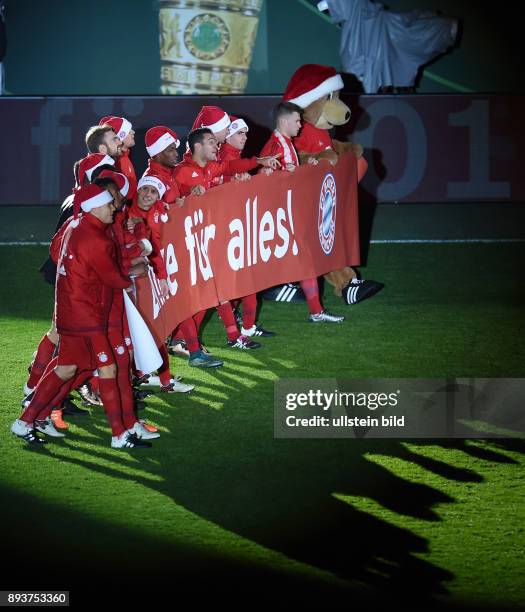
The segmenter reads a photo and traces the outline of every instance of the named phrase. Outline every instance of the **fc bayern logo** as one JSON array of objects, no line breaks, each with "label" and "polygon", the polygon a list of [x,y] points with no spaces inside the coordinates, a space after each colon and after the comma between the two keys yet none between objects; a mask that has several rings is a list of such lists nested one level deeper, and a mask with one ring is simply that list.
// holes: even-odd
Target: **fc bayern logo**
[{"label": "fc bayern logo", "polygon": [[318,222],[319,240],[322,248],[325,254],[329,255],[333,248],[335,240],[336,218],[336,184],[334,176],[331,173],[326,175],[320,190]]}]

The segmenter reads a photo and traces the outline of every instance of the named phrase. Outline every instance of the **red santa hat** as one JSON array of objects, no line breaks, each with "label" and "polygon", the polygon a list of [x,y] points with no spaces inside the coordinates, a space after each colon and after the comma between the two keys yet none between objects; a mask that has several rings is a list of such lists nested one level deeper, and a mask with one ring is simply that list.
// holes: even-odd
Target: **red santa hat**
[{"label": "red santa hat", "polygon": [[114,166],[115,162],[114,159],[108,155],[100,153],[93,153],[80,160],[78,168],[78,177],[79,185],[82,186],[86,180],[90,182],[94,170],[100,166],[107,164]]},{"label": "red santa hat", "polygon": [[89,212],[94,209],[100,207],[113,201],[113,196],[108,190],[94,184],[89,184],[74,190],[73,198],[73,213],[74,217],[72,223],[73,227],[77,227],[79,222],[78,217],[81,210],[85,212]]},{"label": "red santa hat", "polygon": [[147,151],[150,157],[154,156],[166,149],[170,144],[175,143],[177,147],[181,144],[176,133],[167,126],[156,126],[147,130],[145,137],[145,142]]},{"label": "red santa hat", "polygon": [[120,193],[124,197],[126,197],[129,191],[129,182],[127,178],[124,174],[108,170],[103,170],[97,178],[108,178],[112,180],[116,185]]},{"label": "red santa hat", "polygon": [[137,190],[141,189],[144,186],[149,186],[153,187],[158,191],[159,195],[159,199],[163,199],[162,198],[166,191],[166,187],[162,181],[156,177],[149,175],[144,175],[139,181],[137,186]]},{"label": "red santa hat", "polygon": [[203,106],[197,116],[193,124],[192,129],[193,130],[200,128],[209,128],[214,134],[226,128],[230,125],[230,116],[217,106]]},{"label": "red santa hat", "polygon": [[122,141],[126,138],[132,129],[132,124],[126,119],[122,117],[110,116],[106,116],[101,118],[99,122],[99,126],[105,125],[109,125],[117,135]]},{"label": "red santa hat", "polygon": [[314,64],[306,64],[297,69],[291,78],[289,82],[283,97],[284,101],[294,103],[302,108],[305,108],[320,98],[343,88],[343,80],[333,67]]},{"label": "red santa hat", "polygon": [[228,138],[232,136],[236,133],[243,129],[249,130],[248,126],[242,118],[238,118],[234,116],[229,116],[231,122],[229,126],[227,131],[226,138]]}]

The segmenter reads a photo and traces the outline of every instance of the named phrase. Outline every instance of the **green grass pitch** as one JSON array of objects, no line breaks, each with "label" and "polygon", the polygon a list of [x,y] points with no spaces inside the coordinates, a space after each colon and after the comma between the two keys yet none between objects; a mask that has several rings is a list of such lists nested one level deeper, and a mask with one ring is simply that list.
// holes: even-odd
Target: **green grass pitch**
[{"label": "green grass pitch", "polygon": [[18,416],[28,362],[50,319],[53,295],[36,270],[46,254],[46,247],[1,247],[1,344],[0,479],[2,527],[2,589],[70,588],[75,602],[95,599],[100,587],[111,588],[111,601],[123,603],[144,594],[172,593],[175,608],[182,605],[179,597],[190,595],[196,604],[205,598],[242,603],[249,609],[265,598],[292,603],[304,600],[361,610],[385,599],[426,610],[432,607],[516,609],[525,604],[524,554],[525,440],[277,440],[273,438],[273,383],[281,378],[477,377],[525,377],[523,297],[523,244],[489,245],[373,245],[365,276],[386,282],[386,288],[374,298],[350,308],[325,289],[325,306],[348,317],[343,326],[309,325],[305,306],[264,303],[258,321],[279,336],[262,340],[262,350],[238,352],[226,348],[223,328],[214,314],[203,331],[203,342],[226,363],[222,369],[208,373],[189,368],[184,360],[172,358],[173,370],[198,387],[190,396],[148,397],[146,417],[159,426],[163,436],[149,449],[129,453],[109,448],[110,431],[103,412],[93,409],[90,417],[71,417],[67,438],[34,450],[8,432],[11,423]]}]

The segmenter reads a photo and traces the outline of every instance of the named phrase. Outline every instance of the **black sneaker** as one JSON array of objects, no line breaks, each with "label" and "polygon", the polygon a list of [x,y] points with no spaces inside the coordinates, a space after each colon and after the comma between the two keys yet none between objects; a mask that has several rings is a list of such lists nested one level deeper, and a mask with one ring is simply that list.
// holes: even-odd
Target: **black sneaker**
[{"label": "black sneaker", "polygon": [[72,400],[73,399],[69,396],[64,399],[63,405],[63,415],[76,416],[89,416],[90,412],[77,406]]},{"label": "black sneaker", "polygon": [[241,334],[248,337],[258,336],[265,337],[272,337],[276,336],[276,333],[265,329],[254,324],[251,328],[247,329],[241,326]]},{"label": "black sneaker", "polygon": [[257,349],[261,347],[260,343],[252,341],[246,336],[241,335],[235,340],[227,340],[227,346],[231,348],[242,349],[240,350],[251,349]]},{"label": "black sneaker", "polygon": [[348,305],[352,305],[371,297],[384,288],[384,284],[373,280],[363,280],[355,278],[342,290],[342,295],[343,299]]},{"label": "black sneaker", "polygon": [[143,384],[147,384],[149,380],[150,376],[151,375],[145,374],[143,376],[139,377],[133,377],[132,382],[132,386],[137,387],[135,386],[139,386]]}]

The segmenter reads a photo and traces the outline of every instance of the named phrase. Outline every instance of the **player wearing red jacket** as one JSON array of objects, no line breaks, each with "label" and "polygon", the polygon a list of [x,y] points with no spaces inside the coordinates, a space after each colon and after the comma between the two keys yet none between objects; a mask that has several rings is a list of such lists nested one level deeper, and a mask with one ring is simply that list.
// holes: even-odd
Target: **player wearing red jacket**
[{"label": "player wearing red jacket", "polygon": [[[159,436],[145,430],[137,420],[132,409],[124,411],[116,379],[115,357],[108,335],[108,321],[115,291],[130,287],[130,278],[122,273],[117,263],[115,242],[108,236],[107,227],[112,223],[116,200],[120,200],[114,185],[105,189],[95,185],[89,185],[78,190],[75,196],[75,216],[52,242],[51,251],[58,261],[55,301],[55,320],[60,342],[56,365],[41,379],[29,404],[19,419],[12,424],[11,431],[31,443],[45,442],[36,435],[36,430],[55,437],[64,437],[55,428],[49,416],[53,405],[58,404],[68,391],[84,381],[96,367],[100,378],[100,391],[113,434],[111,446],[117,448],[128,448],[151,445],[141,440]],[[79,216],[80,207],[85,214]]]},{"label": "player wearing red jacket", "polygon": [[[299,164],[299,159],[292,140],[298,133],[301,127],[301,117],[302,109],[293,103],[283,101],[274,108],[274,116],[276,127],[270,138],[261,151],[261,155],[275,154],[281,154],[282,164],[282,169],[288,171],[294,171]],[[324,310],[320,302],[317,277],[300,281],[301,287],[305,295],[310,313],[309,322],[321,322],[338,323],[344,321],[345,316],[334,315]],[[319,162],[311,156],[307,162],[315,165]]]},{"label": "player wearing red jacket", "polygon": [[135,132],[130,122],[125,117],[105,116],[99,120],[99,125],[109,125],[122,142],[121,155],[115,159],[117,171],[125,175],[129,182],[129,192],[127,197],[131,199],[136,195],[137,181],[135,170],[130,158],[130,149],[135,146]]},{"label": "player wearing red jacket", "polygon": [[[160,211],[159,206],[164,206],[164,203],[181,205],[184,200],[180,196],[179,188],[175,179],[175,173],[178,160],[178,149],[180,142],[176,133],[167,126],[155,126],[146,132],[145,140],[147,152],[150,156],[147,169],[142,178],[152,177],[160,182],[156,189],[157,195],[148,194],[147,199],[153,201],[147,204],[143,201],[141,208],[153,206],[151,216]],[[182,336],[188,349],[189,365],[193,367],[211,368],[223,366],[223,361],[214,358],[202,350],[198,337],[198,328],[205,313],[203,312],[184,320],[172,334],[172,339]],[[175,392],[178,386],[177,381],[171,380],[169,384]],[[164,348],[159,347],[163,356],[164,361],[168,360]],[[160,230],[157,222],[152,225],[153,231],[156,227]],[[144,184],[144,190],[153,186]],[[141,216],[147,217],[149,213],[141,213]],[[156,203],[159,198],[162,197],[162,202]],[[162,196],[159,195],[159,190],[163,192]]]},{"label": "player wearing red jacket", "polygon": [[[260,165],[267,167],[276,167],[279,163],[275,157],[240,159],[222,162],[217,161],[218,146],[215,138],[211,130],[207,128],[199,128],[189,133],[188,142],[192,156],[190,160],[185,160],[177,166],[175,176],[181,195],[201,195],[207,190],[214,186],[214,179],[225,174],[233,175],[237,173],[244,173]],[[226,302],[216,307],[227,332],[227,345],[232,348],[247,349],[259,348],[260,344],[251,340],[239,332],[230,302]]]},{"label": "player wearing red jacket", "polygon": [[191,159],[186,159],[175,168],[175,178],[181,195],[200,195],[213,186],[213,179],[224,174],[233,175],[247,172],[254,169],[260,165],[267,168],[276,168],[281,165],[278,159],[279,155],[245,158],[222,162],[217,161],[218,145],[213,133],[209,128],[200,128],[191,132],[188,137],[191,154]]},{"label": "player wearing red jacket", "polygon": [[[226,140],[219,149],[218,156],[218,161],[222,162],[240,159],[243,150],[247,141],[248,126],[242,118],[230,117],[231,122],[226,135]],[[242,298],[242,320],[241,335],[249,337],[256,336],[270,337],[275,336],[275,333],[255,324],[257,307],[257,294],[252,294]],[[246,180],[242,175],[226,175],[223,175],[223,182],[229,182],[233,179],[238,180]],[[239,300],[232,301],[232,307],[236,307],[235,302],[239,303]]]}]

